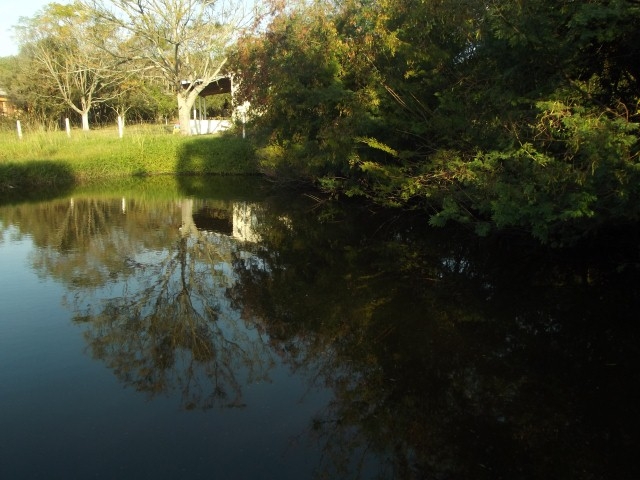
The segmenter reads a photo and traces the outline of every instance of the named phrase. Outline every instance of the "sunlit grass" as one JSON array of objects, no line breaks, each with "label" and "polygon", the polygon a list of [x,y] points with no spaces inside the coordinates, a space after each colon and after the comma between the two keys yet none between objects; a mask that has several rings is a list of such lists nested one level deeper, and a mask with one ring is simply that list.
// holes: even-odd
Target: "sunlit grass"
[{"label": "sunlit grass", "polygon": [[135,126],[125,129],[124,137],[120,139],[115,128],[86,131],[73,130],[69,138],[65,131],[51,132],[28,132],[20,140],[15,132],[0,132],[0,190],[19,187],[31,188],[64,182],[79,183],[97,179],[147,175],[174,174],[198,174],[202,175],[221,174],[257,174],[250,144],[236,135],[185,137],[169,133],[163,126]]}]

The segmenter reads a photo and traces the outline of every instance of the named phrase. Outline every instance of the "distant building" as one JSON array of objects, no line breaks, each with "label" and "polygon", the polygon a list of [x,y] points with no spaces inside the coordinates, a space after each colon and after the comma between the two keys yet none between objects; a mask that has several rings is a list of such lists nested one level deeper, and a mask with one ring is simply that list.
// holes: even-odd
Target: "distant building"
[{"label": "distant building", "polygon": [[4,90],[0,89],[0,116],[6,116],[13,115],[16,111],[15,107],[8,97],[7,93]]}]

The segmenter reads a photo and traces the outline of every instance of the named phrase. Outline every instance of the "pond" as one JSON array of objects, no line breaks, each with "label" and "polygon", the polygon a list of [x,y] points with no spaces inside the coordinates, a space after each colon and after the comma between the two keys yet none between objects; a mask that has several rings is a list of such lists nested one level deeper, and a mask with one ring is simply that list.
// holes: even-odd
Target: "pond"
[{"label": "pond", "polygon": [[256,179],[142,178],[119,184],[89,186],[44,200],[6,201],[0,206],[0,479],[132,478],[307,479],[321,478],[456,479],[638,479],[639,355],[640,260],[637,237],[613,237],[607,243],[566,251],[534,248],[516,237],[482,241],[463,230],[429,230],[422,219],[403,213],[369,212],[355,205],[341,205],[303,194],[278,194]]}]

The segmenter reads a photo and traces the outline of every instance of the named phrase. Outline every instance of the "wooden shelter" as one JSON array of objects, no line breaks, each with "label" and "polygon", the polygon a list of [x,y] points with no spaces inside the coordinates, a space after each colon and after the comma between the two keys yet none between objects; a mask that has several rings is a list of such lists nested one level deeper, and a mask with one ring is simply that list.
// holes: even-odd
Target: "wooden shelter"
[{"label": "wooden shelter", "polygon": [[14,104],[10,100],[7,93],[4,90],[0,89],[0,116],[6,116],[13,115],[17,110]]},{"label": "wooden shelter", "polygon": [[[203,134],[214,133],[225,130],[231,127],[231,122],[226,119],[208,119],[207,112],[206,97],[221,94],[232,93],[233,86],[231,77],[222,77],[205,86],[198,96],[197,101],[193,109],[193,116],[189,127],[192,134]],[[187,81],[182,81],[182,86],[185,90],[192,84]],[[203,82],[196,79],[196,84]]]}]

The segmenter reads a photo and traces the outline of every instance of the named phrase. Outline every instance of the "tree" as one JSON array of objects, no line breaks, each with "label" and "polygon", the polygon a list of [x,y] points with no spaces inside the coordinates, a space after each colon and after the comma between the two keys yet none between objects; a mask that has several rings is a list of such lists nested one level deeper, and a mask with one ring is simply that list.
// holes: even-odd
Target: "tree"
[{"label": "tree", "polygon": [[82,130],[89,130],[89,112],[93,106],[106,100],[116,93],[107,93],[111,84],[118,82],[122,76],[122,72],[109,56],[96,47],[92,39],[99,38],[105,39],[110,36],[109,26],[96,21],[79,3],[64,5],[53,3],[45,7],[41,13],[30,19],[25,19],[18,29],[22,48],[26,50],[28,54],[42,69],[43,74],[55,85],[56,96],[82,117]]},{"label": "tree", "polygon": [[207,85],[223,76],[223,68],[227,60],[226,49],[239,31],[250,18],[247,11],[247,3],[240,0],[141,0],[134,2],[123,0],[83,0],[85,5],[104,23],[112,26],[117,32],[118,42],[103,43],[103,47],[115,57],[127,62],[148,76],[160,77],[177,98],[179,119],[182,133],[186,135],[190,134],[190,113],[197,97]]},{"label": "tree", "polygon": [[238,88],[240,97],[250,102],[253,122],[259,131],[263,148],[259,149],[258,153],[263,171],[281,181],[302,179],[309,181],[324,177],[339,178],[348,175],[350,162],[358,145],[357,139],[369,131],[372,121],[371,109],[375,109],[375,98],[363,83],[358,69],[362,58],[352,54],[348,39],[339,31],[336,21],[337,8],[327,2],[301,3],[277,12],[263,35],[248,35],[239,40],[231,63],[242,81]]},{"label": "tree", "polygon": [[70,109],[56,98],[57,87],[49,78],[41,65],[23,48],[16,56],[6,58],[6,64],[0,72],[0,83],[18,109],[20,118],[24,125],[32,123],[34,128],[56,129],[60,118],[64,117],[65,113]]},{"label": "tree", "polygon": [[434,2],[415,0],[350,0],[334,3],[321,1],[280,12],[262,35],[251,37],[239,45],[238,65],[253,106],[263,114],[254,122],[263,129],[262,163],[279,175],[285,172],[319,183],[337,193],[362,195],[382,205],[426,211],[433,226],[455,221],[471,225],[482,235],[494,229],[522,229],[544,242],[571,242],[608,224],[633,223],[640,219],[638,89],[640,81],[637,22],[640,17],[639,2],[626,0],[497,2],[481,0],[445,0]]}]

